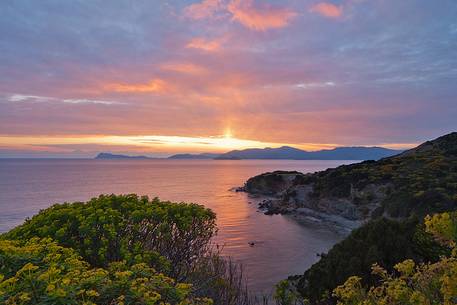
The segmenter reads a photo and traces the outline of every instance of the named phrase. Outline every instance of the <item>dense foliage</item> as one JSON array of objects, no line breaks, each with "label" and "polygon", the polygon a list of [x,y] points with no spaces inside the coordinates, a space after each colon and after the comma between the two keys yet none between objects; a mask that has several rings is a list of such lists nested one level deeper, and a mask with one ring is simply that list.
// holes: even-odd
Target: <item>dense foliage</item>
[{"label": "dense foliage", "polygon": [[[449,258],[450,250],[447,246],[455,246],[456,227],[451,225],[454,213],[446,213],[457,209],[457,133],[454,132],[419,146],[394,157],[342,166],[313,174],[297,175],[288,189],[282,199],[287,202],[289,194],[293,200],[297,189],[307,185],[311,191],[308,201],[316,204],[337,199],[354,204],[364,219],[373,219],[359,229],[354,231],[344,240],[336,245],[303,275],[292,277],[278,285],[276,294],[282,300],[289,300],[284,304],[300,303],[304,297],[312,304],[334,304],[337,296],[343,304],[443,304],[446,297],[437,284],[455,276],[455,256]],[[400,287],[396,286],[405,276],[406,268],[414,277],[408,278],[409,292],[415,295],[425,293],[412,303],[398,301],[386,296]],[[429,292],[442,301],[437,303],[427,296],[425,291],[419,292],[421,284],[432,285]],[[448,244],[437,242],[436,234],[433,238],[430,232],[434,233],[438,232],[448,240]],[[435,216],[425,218],[425,223],[413,219],[421,219],[429,213]],[[452,305],[457,303],[457,297],[454,293]],[[332,290],[341,285],[332,297]],[[372,302],[372,298],[385,297]],[[375,287],[372,291],[366,287]],[[440,260],[440,256],[448,258]],[[434,280],[427,284],[428,279]]]},{"label": "dense foliage", "polygon": [[49,239],[42,239],[34,238],[27,242],[0,240],[0,304],[7,304],[167,304],[211,304],[210,300],[204,299],[194,299],[190,298],[191,285],[177,283],[172,279],[157,272],[146,264],[142,263],[128,266],[124,261],[111,263],[105,268],[92,268],[87,262],[83,261],[73,249],[62,247]]},{"label": "dense foliage", "polygon": [[321,300],[327,300],[334,288],[343,283],[349,277],[355,275],[359,276],[365,285],[376,283],[377,277],[372,275],[370,271],[372,264],[377,263],[391,271],[396,263],[405,259],[410,258],[417,262],[434,261],[438,260],[439,256],[447,253],[446,249],[435,242],[429,234],[425,232],[417,220],[411,219],[400,222],[383,218],[372,221],[360,228],[355,230],[345,239],[333,247],[327,254],[323,254],[320,260],[309,269],[297,280],[297,288],[300,294],[316,304]]},{"label": "dense foliage", "polygon": [[[421,218],[430,213],[437,213],[449,211],[457,208],[457,131],[439,138],[433,141],[427,142],[414,149],[397,156],[382,159],[378,161],[367,161],[355,164],[341,166],[337,168],[299,177],[298,184],[314,184],[314,197],[321,197],[349,198],[355,203],[361,206],[370,204],[376,196],[382,193],[381,205],[372,216],[386,215],[397,218],[408,217],[413,213]],[[369,185],[377,187],[369,189]]]},{"label": "dense foliage", "polygon": [[[210,240],[217,232],[214,212],[196,204],[173,203],[132,195],[102,195],[85,203],[80,202],[57,204],[41,212],[21,225],[1,236],[0,255],[1,300],[8,300],[12,304],[29,302],[43,304],[188,304],[213,302],[222,305],[250,305],[253,301],[246,289],[245,280],[239,266],[221,257],[217,249],[213,248]],[[189,284],[175,284],[181,282]]]},{"label": "dense foliage", "polygon": [[457,252],[455,247],[457,240],[457,213],[443,213],[431,217],[427,217],[425,221],[428,230],[443,244],[453,248],[452,256],[448,257],[444,256],[436,263],[416,264],[413,260],[409,259],[395,265],[396,274],[392,274],[376,264],[372,266],[372,273],[380,278],[380,284],[367,288],[362,285],[360,276],[352,276],[342,285],[335,289],[334,296],[338,298],[338,305],[419,305],[423,304],[432,305],[449,305],[457,303]]},{"label": "dense foliage", "polygon": [[198,260],[208,252],[209,242],[216,232],[215,214],[202,206],[194,204],[163,202],[157,199],[150,200],[146,197],[139,197],[131,193],[130,195],[102,195],[85,203],[81,202],[58,204],[40,212],[31,219],[7,233],[4,237],[10,239],[26,240],[34,237],[46,238],[50,237],[63,246],[73,248],[88,262],[95,267],[106,267],[112,262],[125,260],[129,263],[145,262],[179,280],[186,280],[187,275],[192,272]]}]

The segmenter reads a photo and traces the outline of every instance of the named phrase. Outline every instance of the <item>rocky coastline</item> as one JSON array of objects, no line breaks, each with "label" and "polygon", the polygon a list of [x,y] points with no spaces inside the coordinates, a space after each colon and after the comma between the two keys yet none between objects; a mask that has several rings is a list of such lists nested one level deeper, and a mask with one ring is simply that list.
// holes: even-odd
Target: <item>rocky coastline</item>
[{"label": "rocky coastline", "polygon": [[[370,218],[359,210],[355,202],[355,197],[351,198],[313,197],[314,188],[313,184],[304,183],[308,177],[314,174],[305,174],[294,171],[274,171],[276,172],[265,173],[251,178],[246,182],[244,186],[236,188],[235,191],[241,192],[245,192],[256,198],[259,210],[268,215],[280,214],[285,215],[305,225],[316,225],[325,227],[337,232],[345,235],[364,224]],[[372,203],[369,209],[374,210],[377,208],[377,203]]]},{"label": "rocky coastline", "polygon": [[417,147],[394,156],[375,161],[371,160],[345,165],[313,173],[304,174],[296,171],[277,171],[260,174],[247,180],[244,186],[238,189],[252,195],[265,196],[258,207],[267,214],[283,214],[306,220],[314,220],[318,222],[335,224],[349,231],[373,219],[384,218],[402,220],[412,217],[422,219],[427,215],[456,209],[457,203],[456,189],[457,131],[422,144]]}]

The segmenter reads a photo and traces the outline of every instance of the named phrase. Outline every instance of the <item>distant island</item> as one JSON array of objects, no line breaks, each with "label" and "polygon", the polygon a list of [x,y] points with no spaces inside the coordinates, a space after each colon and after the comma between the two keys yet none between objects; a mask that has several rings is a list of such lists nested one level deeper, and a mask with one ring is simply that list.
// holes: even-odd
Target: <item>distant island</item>
[{"label": "distant island", "polygon": [[168,159],[217,159],[220,155],[221,154],[209,153],[203,153],[199,154],[178,154],[168,157]]},{"label": "distant island", "polygon": [[251,149],[239,150],[235,150],[219,155],[216,159],[222,160],[227,159],[233,160],[234,159],[274,159],[297,160],[377,160],[385,157],[389,157],[400,153],[403,151],[390,149],[379,147],[340,147],[328,150],[309,151],[301,150],[293,147],[285,146],[277,148]]},{"label": "distant island", "polygon": [[[185,159],[202,160],[206,159],[225,160],[252,160],[256,159],[271,160],[377,160],[395,155],[401,153],[401,150],[396,150],[379,147],[340,147],[327,150],[307,151],[287,146],[283,146],[278,148],[258,148],[239,150],[233,150],[226,153],[219,154],[211,153],[189,154],[175,154],[166,159]],[[106,153],[99,153],[94,159],[157,159],[145,156],[134,156]]]},{"label": "distant island", "polygon": [[112,160],[125,159],[152,159],[152,158],[145,156],[131,156],[119,154],[104,153],[100,153],[94,158],[97,159],[108,159]]}]

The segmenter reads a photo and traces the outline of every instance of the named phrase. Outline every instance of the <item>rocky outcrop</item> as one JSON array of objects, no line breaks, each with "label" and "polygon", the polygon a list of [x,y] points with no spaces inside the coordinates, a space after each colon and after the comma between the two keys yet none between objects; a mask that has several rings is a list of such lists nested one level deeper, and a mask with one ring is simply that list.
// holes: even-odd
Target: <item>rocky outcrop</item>
[{"label": "rocky outcrop", "polygon": [[330,217],[361,223],[368,220],[382,216],[398,219],[408,218],[413,214],[421,218],[428,214],[457,209],[457,133],[451,133],[393,157],[385,158],[378,161],[365,161],[310,174],[305,174],[297,172],[279,171],[263,174],[250,178],[242,189],[250,194],[263,195],[270,197],[261,202],[260,207],[268,214],[306,214],[311,217],[318,215],[323,219]]},{"label": "rocky outcrop", "polygon": [[338,216],[351,221],[363,221],[368,218],[371,218],[376,211],[380,206],[382,201],[386,196],[386,191],[389,186],[372,184],[365,186],[362,190],[353,189],[348,197],[339,198],[325,195],[317,195],[314,186],[313,182],[307,183],[304,179],[307,175],[297,172],[286,172],[282,171],[278,172],[266,173],[252,178],[247,181],[244,190],[249,193],[270,196],[259,204],[259,208],[263,210],[266,214],[291,214],[295,213],[304,214],[314,214],[314,213]]},{"label": "rocky outcrop", "polygon": [[244,190],[249,193],[253,194],[271,196],[278,196],[295,184],[297,183],[297,180],[306,175],[295,171],[276,171],[269,173],[265,173],[251,178],[245,183]]}]

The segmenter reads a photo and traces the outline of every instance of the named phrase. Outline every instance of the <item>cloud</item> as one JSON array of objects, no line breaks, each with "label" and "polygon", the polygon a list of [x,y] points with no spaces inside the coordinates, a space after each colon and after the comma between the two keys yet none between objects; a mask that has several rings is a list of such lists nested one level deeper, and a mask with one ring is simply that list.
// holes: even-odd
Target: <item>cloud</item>
[{"label": "cloud", "polygon": [[336,84],[334,82],[330,81],[326,82],[322,82],[324,83],[319,82],[307,83],[300,83],[295,85],[297,88],[302,89],[321,88],[330,87],[334,87]]},{"label": "cloud", "polygon": [[12,94],[8,99],[8,101],[13,102],[17,102],[33,100],[41,100],[45,97],[29,95],[16,94]]},{"label": "cloud", "polygon": [[167,87],[168,87],[167,83],[163,80],[159,79],[153,79],[147,83],[141,84],[131,84],[115,83],[106,85],[105,88],[108,91],[122,92],[129,93],[158,93],[166,91]]},{"label": "cloud", "polygon": [[221,41],[217,40],[209,40],[202,38],[197,37],[192,39],[186,44],[186,48],[196,49],[208,52],[212,52],[219,51],[221,48]]},{"label": "cloud", "polygon": [[338,6],[330,3],[325,2],[321,2],[312,6],[309,11],[313,13],[315,13],[325,17],[332,18],[337,18],[341,17],[343,13],[343,9],[342,6]]},{"label": "cloud", "polygon": [[[231,0],[228,4],[220,0],[204,0],[204,1],[187,6],[184,10],[184,16],[190,19],[196,20],[209,19],[220,17],[227,17],[231,16],[231,19],[238,22],[251,30],[264,31],[270,29],[286,27],[297,14],[296,12],[290,9],[273,6],[266,3],[256,4],[254,0]],[[201,45],[202,41],[197,41],[197,45]]]},{"label": "cloud", "polygon": [[[0,154],[2,149],[20,149],[31,152],[31,151],[58,152],[63,153],[65,152],[86,151],[93,154],[101,150],[106,150],[119,152],[133,151],[137,150],[147,152],[164,152],[168,151],[199,152],[225,152],[234,149],[277,147],[293,144],[288,143],[266,142],[248,139],[244,139],[223,135],[201,137],[179,136],[172,135],[166,136],[155,135],[115,136],[101,135],[93,136],[77,135],[72,137],[52,136],[34,137],[24,136],[20,137],[16,136],[6,136],[0,135],[0,141],[4,146],[0,146]],[[297,145],[305,149],[311,148],[309,145]],[[313,144],[318,148],[326,147],[326,145]]]},{"label": "cloud", "polygon": [[188,6],[184,9],[184,16],[191,19],[197,20],[209,18],[213,17],[215,13],[221,9],[222,5],[221,0],[204,0],[204,1],[197,3],[192,4]]},{"label": "cloud", "polygon": [[199,65],[198,65],[191,63],[183,63],[177,62],[175,63],[166,63],[160,66],[162,70],[164,70],[181,73],[186,74],[192,74],[196,75],[199,74],[203,74],[207,72],[207,69]]},{"label": "cloud", "polygon": [[[455,12],[457,4],[456,0],[445,0],[439,6],[430,1],[399,1],[394,10],[383,1],[341,0],[284,1],[274,0],[217,1],[175,0],[158,5],[158,1],[139,1],[135,9],[125,13],[125,4],[116,1],[104,6],[91,1],[86,7],[73,3],[45,6],[37,4],[0,4],[0,10],[9,11],[1,21],[0,32],[15,34],[2,36],[0,59],[0,130],[1,134],[32,135],[63,135],[86,134],[211,136],[219,134],[230,125],[237,137],[267,142],[296,143],[319,141],[342,144],[402,143],[430,138],[457,128],[455,100],[456,93],[457,59],[453,50],[457,49]],[[308,15],[286,19],[290,27],[268,32],[253,31],[238,22],[244,21],[256,29],[273,29],[265,24],[272,18],[264,18],[264,11],[277,11],[279,7]],[[333,3],[341,17],[334,19],[321,18],[318,3]],[[113,101],[126,102],[129,106],[109,106],[102,103]],[[198,20],[176,15],[191,11]],[[195,66],[205,68],[208,73],[196,74]],[[259,16],[262,26],[254,25],[253,16]],[[187,10],[182,8],[198,2],[207,6],[194,6]],[[49,100],[42,97],[57,97],[65,99]],[[345,25],[328,20],[343,20]]]},{"label": "cloud", "polygon": [[100,100],[82,99],[63,99],[62,101],[63,103],[76,104],[101,104],[106,105],[121,104],[125,104],[125,103],[109,101]]},{"label": "cloud", "polygon": [[101,100],[85,99],[63,99],[51,97],[31,95],[13,94],[7,98],[8,101],[13,102],[58,102],[70,104],[100,104],[105,105],[126,104],[121,102]]},{"label": "cloud", "polygon": [[286,27],[297,14],[297,13],[292,10],[285,8],[274,7],[268,4],[256,5],[253,0],[232,0],[227,7],[228,11],[233,14],[232,19],[253,30],[264,31],[270,29]]}]

